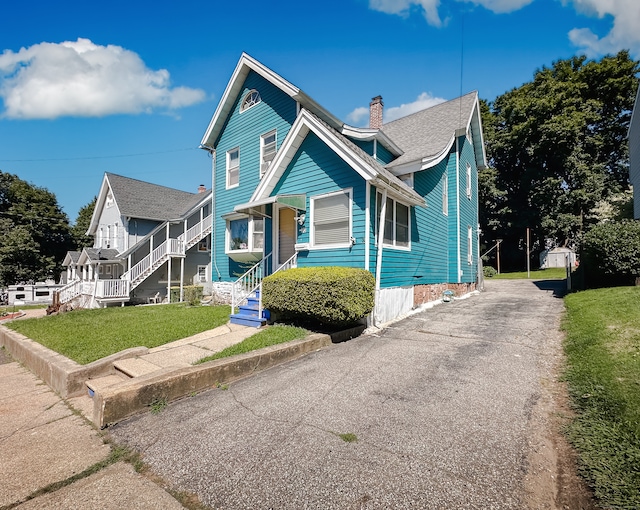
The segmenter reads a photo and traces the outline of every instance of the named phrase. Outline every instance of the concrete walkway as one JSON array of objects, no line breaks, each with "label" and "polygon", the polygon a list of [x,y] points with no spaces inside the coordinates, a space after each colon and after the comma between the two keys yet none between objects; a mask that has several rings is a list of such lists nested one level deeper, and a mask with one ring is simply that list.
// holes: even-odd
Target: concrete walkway
[{"label": "concrete walkway", "polygon": [[4,350],[0,350],[0,508],[25,510],[57,508],[72,509],[97,509],[120,510],[127,508],[155,510],[159,508],[172,510],[183,508],[169,493],[144,476],[135,472],[130,464],[120,461],[89,475],[86,470],[110,458],[111,447],[103,441],[102,435],[29,371],[8,357]]}]

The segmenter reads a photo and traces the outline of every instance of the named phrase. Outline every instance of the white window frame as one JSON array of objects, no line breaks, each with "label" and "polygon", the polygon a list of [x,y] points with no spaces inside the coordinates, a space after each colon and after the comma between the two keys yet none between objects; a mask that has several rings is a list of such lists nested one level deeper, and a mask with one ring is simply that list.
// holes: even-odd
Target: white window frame
[{"label": "white window frame", "polygon": [[[384,225],[381,230],[379,213],[381,204],[382,194],[379,190],[376,194],[375,227],[376,245],[378,242],[380,233],[382,233],[383,246],[389,248],[400,250],[409,251],[411,250],[411,207],[388,196],[386,200],[391,201],[392,207],[387,207],[386,212],[386,219],[391,217],[392,227],[392,241],[390,244],[384,237]],[[397,237],[397,229],[398,225],[397,220],[397,205],[407,208],[407,245],[398,244]]]},{"label": "white window frame", "polygon": [[442,213],[446,216],[448,216],[448,175],[446,172],[443,174],[442,189]]},{"label": "white window frame", "polygon": [[[254,220],[255,216],[239,215],[235,217],[227,218],[226,222],[225,237],[225,254],[234,254],[249,253],[264,250],[264,218],[262,218],[263,222],[262,239],[262,247],[256,247],[255,244],[254,233],[260,233],[260,231],[254,232]],[[247,247],[240,249],[231,249],[231,221],[244,220],[248,221],[247,232]]]},{"label": "white window frame", "polygon": [[[265,174],[274,158],[277,152],[277,130],[275,129],[260,135],[260,178]],[[273,137],[273,141],[267,143],[266,140],[271,137]],[[265,152],[267,148],[271,148],[273,145],[273,151]]]},{"label": "white window frame", "polygon": [[105,267],[105,272],[107,275],[111,275],[112,273],[112,269],[111,264],[107,264]]},{"label": "white window frame", "polygon": [[466,164],[466,194],[468,199],[472,199],[472,178],[471,165],[468,161]]},{"label": "white window frame", "polygon": [[[353,188],[347,188],[334,192],[310,197],[310,235],[309,240],[311,249],[325,249],[348,248],[352,246],[351,240],[352,236],[352,230],[353,220],[352,216],[353,206],[353,202],[352,198],[353,192]],[[315,210],[317,201],[333,197],[339,195],[346,195],[348,202],[348,235],[345,242],[341,242],[326,244],[316,244],[315,241],[316,232],[315,218],[316,214]]]},{"label": "white window frame", "polygon": [[247,111],[258,104],[262,102],[261,95],[255,88],[246,93],[242,100],[240,107],[240,113]]},{"label": "white window frame", "polygon": [[[226,189],[234,188],[239,186],[240,176],[240,147],[235,147],[235,148],[228,150],[226,154]],[[237,182],[233,184],[230,183],[231,171],[237,171]],[[237,153],[237,165],[232,167],[230,166],[232,155],[233,153]]]},{"label": "white window frame", "polygon": [[473,232],[472,228],[469,224],[468,226],[467,239],[468,244],[467,249],[467,261],[470,266],[473,262]]},{"label": "white window frame", "polygon": [[[196,278],[198,283],[206,283],[208,280],[208,266],[206,265],[198,265],[197,268]],[[203,270],[204,268],[204,275],[201,274],[201,270]]]}]

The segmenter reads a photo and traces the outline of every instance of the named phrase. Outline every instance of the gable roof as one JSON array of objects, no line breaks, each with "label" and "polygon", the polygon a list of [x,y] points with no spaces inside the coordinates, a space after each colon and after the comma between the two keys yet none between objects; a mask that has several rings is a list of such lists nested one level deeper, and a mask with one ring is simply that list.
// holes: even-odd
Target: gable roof
[{"label": "gable roof", "polygon": [[456,138],[471,128],[478,167],[486,166],[486,162],[479,109],[478,93],[474,91],[458,98],[442,103],[388,123],[382,126],[382,131],[402,149],[403,154],[389,164],[387,168],[394,168],[419,163],[421,169],[429,168],[437,163],[447,154]]},{"label": "gable roof", "polygon": [[245,81],[250,71],[254,71],[285,93],[299,104],[300,108],[304,108],[333,128],[342,133],[358,139],[367,140],[377,139],[395,155],[401,155],[401,151],[382,131],[350,126],[345,124],[297,87],[247,54],[243,52],[230,79],[207,129],[201,141],[200,147],[207,150],[214,149],[218,138],[233,107],[235,99],[242,89]]},{"label": "gable roof", "polygon": [[156,221],[167,221],[181,218],[202,201],[209,198],[211,194],[210,190],[204,193],[191,193],[107,172],[104,177],[87,234],[92,236],[97,228],[100,215],[104,207],[110,190],[121,215],[126,217]]},{"label": "gable roof", "polygon": [[350,140],[309,111],[302,109],[265,175],[253,194],[250,203],[259,201],[269,197],[310,130],[315,134],[364,179],[379,187],[387,189],[390,195],[412,205],[426,205],[422,197]]},{"label": "gable roof", "polygon": [[78,262],[80,265],[96,261],[119,261],[118,253],[118,249],[102,248],[90,248],[88,247],[83,249],[79,257]]}]

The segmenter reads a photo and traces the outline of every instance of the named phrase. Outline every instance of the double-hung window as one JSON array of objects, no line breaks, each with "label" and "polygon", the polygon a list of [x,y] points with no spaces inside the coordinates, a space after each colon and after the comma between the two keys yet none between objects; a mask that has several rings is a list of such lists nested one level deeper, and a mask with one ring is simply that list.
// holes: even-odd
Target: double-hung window
[{"label": "double-hung window", "polygon": [[260,174],[261,178],[265,174],[276,154],[277,144],[276,146],[277,138],[277,134],[276,130],[271,131],[271,132],[261,135],[260,140]]},{"label": "double-hung window", "polygon": [[239,175],[240,163],[239,148],[235,148],[227,152],[227,158],[226,187],[229,188],[235,187],[239,185]]},{"label": "double-hung window", "polygon": [[472,195],[472,179],[471,166],[468,162],[466,165],[466,194],[469,199],[471,199]]},{"label": "double-hung window", "polygon": [[[383,243],[388,246],[399,248],[410,248],[410,208],[407,206],[387,196],[386,203],[385,219],[383,231]],[[376,209],[376,236],[380,235],[380,227],[382,207],[382,194],[377,192]]]},{"label": "double-hung window", "polygon": [[467,239],[467,260],[468,264],[472,264],[473,262],[473,231],[471,226],[468,226]]},{"label": "double-hung window", "polygon": [[352,189],[347,189],[337,192],[310,198],[311,224],[311,241],[312,247],[323,248],[351,247],[351,201]]}]

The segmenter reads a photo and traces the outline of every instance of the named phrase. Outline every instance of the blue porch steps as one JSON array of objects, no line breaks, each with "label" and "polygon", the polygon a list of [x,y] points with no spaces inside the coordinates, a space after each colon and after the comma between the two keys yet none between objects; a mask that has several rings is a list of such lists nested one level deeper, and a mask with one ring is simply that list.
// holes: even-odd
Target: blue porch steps
[{"label": "blue porch steps", "polygon": [[247,298],[247,303],[244,305],[240,305],[238,313],[230,315],[230,323],[235,324],[258,328],[265,325],[267,321],[266,318],[259,316],[259,297],[257,293],[254,293],[253,295]]}]

